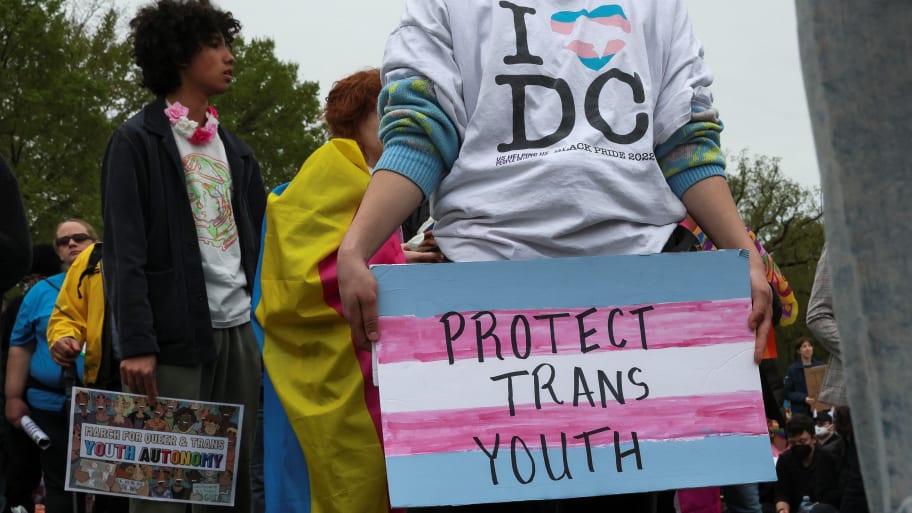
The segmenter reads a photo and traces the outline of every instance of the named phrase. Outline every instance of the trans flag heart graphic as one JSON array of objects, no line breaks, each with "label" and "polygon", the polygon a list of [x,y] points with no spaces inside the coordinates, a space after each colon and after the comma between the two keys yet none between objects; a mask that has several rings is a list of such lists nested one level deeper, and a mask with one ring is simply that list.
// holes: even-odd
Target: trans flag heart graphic
[{"label": "trans flag heart graphic", "polygon": [[621,7],[617,5],[603,5],[591,11],[584,10],[556,12],[551,18],[552,31],[567,36],[569,41],[564,47],[577,55],[583,65],[593,70],[600,70],[619,52],[626,46],[624,37],[631,32],[631,25]]}]

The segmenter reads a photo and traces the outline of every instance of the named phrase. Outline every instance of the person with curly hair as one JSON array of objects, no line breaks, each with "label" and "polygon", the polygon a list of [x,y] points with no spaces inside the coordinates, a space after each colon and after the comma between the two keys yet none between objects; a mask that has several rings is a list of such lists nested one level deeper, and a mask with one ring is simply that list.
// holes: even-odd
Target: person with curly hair
[{"label": "person with curly hair", "polygon": [[[250,300],[259,244],[259,231],[265,207],[265,191],[258,162],[249,147],[220,124],[219,115],[209,100],[227,91],[234,78],[235,59],[230,47],[241,26],[236,18],[205,0],[162,0],[142,7],[130,22],[133,59],[142,72],[142,84],[157,97],[115,131],[108,144],[102,167],[102,207],[106,231],[103,259],[105,266],[105,288],[121,347],[120,376],[127,391],[148,396],[151,404],[160,395],[199,401],[243,404],[245,408],[234,511],[251,511],[249,465],[261,368],[258,348],[250,324]],[[131,501],[130,511],[184,511],[184,505]],[[204,505],[193,505],[194,511],[205,511]]]}]

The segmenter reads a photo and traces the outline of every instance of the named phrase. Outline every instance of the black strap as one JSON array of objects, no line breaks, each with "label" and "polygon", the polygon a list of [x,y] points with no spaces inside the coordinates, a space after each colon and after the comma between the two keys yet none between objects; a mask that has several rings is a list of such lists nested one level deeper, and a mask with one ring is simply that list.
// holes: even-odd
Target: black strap
[{"label": "black strap", "polygon": [[112,324],[107,306],[106,304],[103,318],[102,341],[102,352],[99,370],[94,387],[102,389],[120,391],[120,385],[119,362],[115,360],[113,353],[113,345]]},{"label": "black strap", "polygon": [[63,395],[65,390],[63,379],[63,371],[58,381],[58,386],[49,386],[30,375],[28,376],[26,386],[27,389],[36,389]]},{"label": "black strap", "polygon": [[662,253],[701,251],[699,241],[695,235],[687,228],[679,224],[675,228],[662,250]]},{"label": "black strap", "polygon": [[77,284],[77,294],[80,300],[82,298],[81,289],[81,285],[84,278],[98,273],[100,270],[99,262],[101,261],[103,252],[101,242],[96,242],[94,245],[85,268],[80,275]]},{"label": "black strap", "polygon": [[43,281],[45,282],[57,291],[60,292],[61,289],[47,278],[43,278],[42,282]]}]

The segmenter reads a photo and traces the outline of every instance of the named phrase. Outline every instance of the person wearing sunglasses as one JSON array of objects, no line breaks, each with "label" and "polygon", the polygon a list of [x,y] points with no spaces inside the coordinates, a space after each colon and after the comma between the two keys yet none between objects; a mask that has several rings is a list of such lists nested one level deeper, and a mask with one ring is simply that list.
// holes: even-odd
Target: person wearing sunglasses
[{"label": "person wearing sunglasses", "polygon": [[[46,490],[45,504],[49,511],[68,512],[72,510],[72,498],[64,489],[66,468],[69,458],[67,447],[69,417],[63,410],[66,404],[64,370],[52,360],[46,335],[48,322],[65,277],[63,271],[36,282],[24,297],[12,331],[7,364],[5,416],[13,426],[20,429],[22,418],[27,415],[48,434],[52,442],[49,448],[39,454]],[[80,219],[68,219],[57,226],[55,240],[56,251],[65,271],[76,258],[97,239],[96,230],[87,222]],[[81,357],[77,362],[78,376],[82,376],[83,362]]]}]

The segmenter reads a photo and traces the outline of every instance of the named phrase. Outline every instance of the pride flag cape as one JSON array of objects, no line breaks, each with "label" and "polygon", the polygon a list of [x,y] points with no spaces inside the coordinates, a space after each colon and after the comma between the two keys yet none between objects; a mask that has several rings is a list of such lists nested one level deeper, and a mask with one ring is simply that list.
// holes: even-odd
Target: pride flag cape
[{"label": "pride flag cape", "polygon": [[[369,513],[389,511],[383,450],[381,446],[378,390],[371,381],[371,354],[354,348],[347,321],[343,318],[336,273],[336,252],[366,190],[371,174],[355,141],[334,138],[311,155],[291,182],[275,189],[268,197],[257,277],[253,295],[254,324],[260,343],[264,366],[264,471],[267,511],[310,512],[344,511]],[[405,263],[397,235],[391,237],[370,263]]]},{"label": "pride flag cape", "polygon": [[[753,230],[748,229],[748,233],[760,255],[765,267],[767,280],[773,287],[781,302],[782,308],[782,314],[779,323],[782,327],[793,324],[797,318],[799,311],[799,306],[793,290],[778,266],[766,250]],[[697,238],[702,250],[707,251],[716,249],[715,245],[692,219],[688,217],[681,224],[692,231]],[[776,358],[776,353],[769,356],[764,354],[764,358]]]}]

